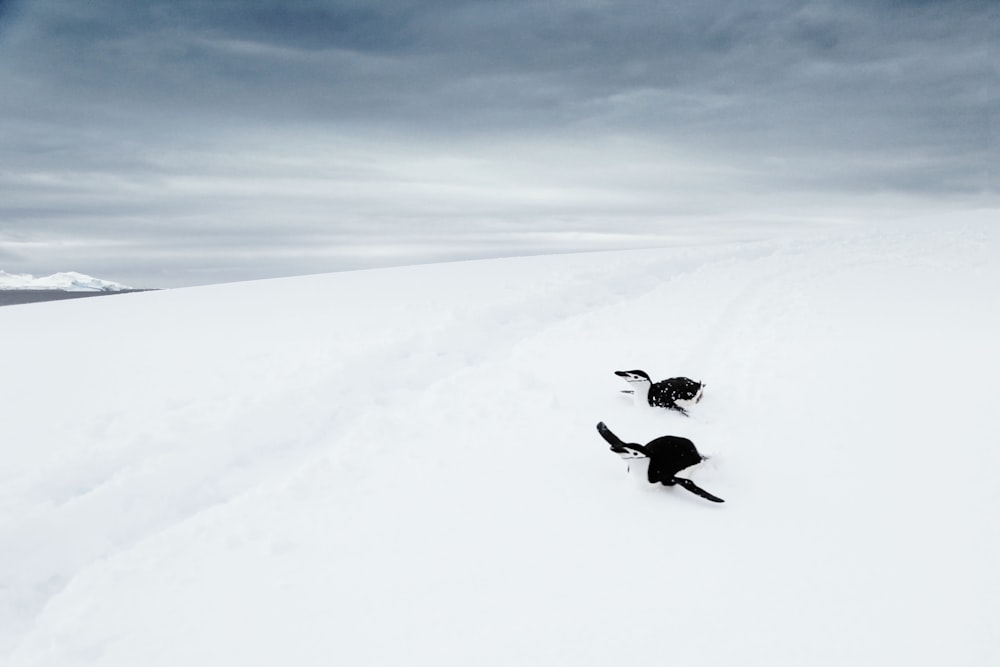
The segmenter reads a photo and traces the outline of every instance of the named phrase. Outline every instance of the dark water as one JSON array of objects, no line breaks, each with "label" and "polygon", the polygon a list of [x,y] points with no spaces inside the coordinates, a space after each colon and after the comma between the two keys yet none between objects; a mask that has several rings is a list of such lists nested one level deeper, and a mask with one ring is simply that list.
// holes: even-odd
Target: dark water
[{"label": "dark water", "polygon": [[0,306],[25,304],[29,303],[93,297],[145,291],[150,290],[133,289],[135,290],[124,290],[113,292],[76,292],[57,290],[0,290]]}]

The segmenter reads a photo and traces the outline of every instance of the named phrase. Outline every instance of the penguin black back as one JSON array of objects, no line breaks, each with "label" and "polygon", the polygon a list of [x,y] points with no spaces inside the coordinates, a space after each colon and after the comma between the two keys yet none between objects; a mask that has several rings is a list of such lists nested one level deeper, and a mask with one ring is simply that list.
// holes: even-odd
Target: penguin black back
[{"label": "penguin black back", "polygon": [[645,445],[650,461],[648,472],[648,482],[653,483],[659,482],[669,486],[677,473],[684,469],[700,463],[703,459],[692,441],[686,438],[668,435],[656,438]]}]

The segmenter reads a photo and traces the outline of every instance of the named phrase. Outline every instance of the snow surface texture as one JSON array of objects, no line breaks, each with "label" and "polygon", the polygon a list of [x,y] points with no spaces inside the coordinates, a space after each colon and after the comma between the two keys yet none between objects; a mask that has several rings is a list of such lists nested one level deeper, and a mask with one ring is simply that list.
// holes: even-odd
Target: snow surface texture
[{"label": "snow surface texture", "polygon": [[15,290],[56,290],[80,292],[120,291],[132,289],[124,285],[96,278],[75,272],[64,272],[36,278],[29,274],[11,274],[0,270],[0,289]]},{"label": "snow surface texture", "polygon": [[[411,665],[958,666],[1000,665],[999,443],[995,434],[1000,246],[989,221],[969,220],[815,239],[484,261],[355,272],[30,305],[0,310],[5,355],[0,397],[4,415],[0,484],[0,664],[10,666]],[[724,506],[631,477],[594,429],[601,419],[626,441],[643,442],[665,433],[689,437],[712,459],[690,473],[696,483],[726,499]],[[632,404],[614,370],[632,368],[704,380],[709,389],[690,417]]]}]

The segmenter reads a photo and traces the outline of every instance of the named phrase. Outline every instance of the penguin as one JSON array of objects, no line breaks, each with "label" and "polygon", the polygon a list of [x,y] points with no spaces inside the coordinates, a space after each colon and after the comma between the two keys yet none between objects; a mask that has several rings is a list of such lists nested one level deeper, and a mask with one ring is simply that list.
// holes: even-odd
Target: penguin
[{"label": "penguin", "polygon": [[611,451],[617,454],[631,466],[631,462],[647,462],[647,480],[653,484],[660,483],[666,486],[679,485],[690,492],[713,502],[722,503],[724,500],[702,489],[689,479],[677,476],[678,472],[699,463],[704,460],[691,440],[676,436],[664,436],[656,438],[644,445],[623,442],[601,421],[596,427],[601,436],[609,443]]},{"label": "penguin", "polygon": [[653,407],[661,407],[677,411],[686,416],[690,416],[685,408],[676,402],[682,400],[696,403],[700,401],[704,390],[705,384],[686,377],[676,377],[653,383],[647,373],[641,370],[632,370],[628,371],[615,371],[616,375],[623,378],[628,383],[636,386],[638,391],[634,390],[623,390],[623,393],[634,393],[638,399],[644,395],[649,405]]}]

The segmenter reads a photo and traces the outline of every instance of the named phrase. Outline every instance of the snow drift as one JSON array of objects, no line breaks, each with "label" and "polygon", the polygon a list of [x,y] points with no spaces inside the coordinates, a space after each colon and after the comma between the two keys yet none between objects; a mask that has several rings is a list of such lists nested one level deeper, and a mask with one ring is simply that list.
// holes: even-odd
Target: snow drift
[{"label": "snow drift", "polygon": [[[687,665],[995,665],[1000,659],[995,623],[1000,616],[998,451],[993,422],[1000,333],[998,240],[988,222],[951,222],[811,239],[457,263],[304,277],[5,308],[0,313],[6,353],[0,399],[4,412],[0,498],[0,660],[4,665],[588,665],[673,663]],[[693,480],[727,500],[724,505],[631,478],[593,428],[602,419],[625,441],[642,442],[667,433],[691,438],[712,459],[691,471]],[[632,405],[612,371],[632,368],[705,380],[709,389],[690,417]]]}]

